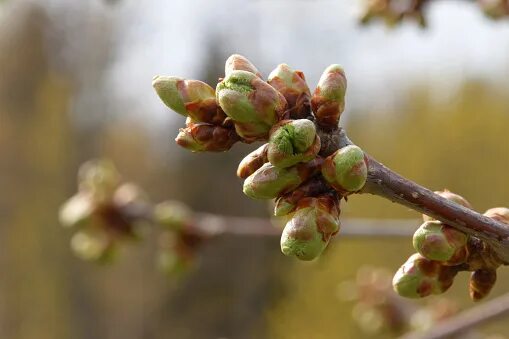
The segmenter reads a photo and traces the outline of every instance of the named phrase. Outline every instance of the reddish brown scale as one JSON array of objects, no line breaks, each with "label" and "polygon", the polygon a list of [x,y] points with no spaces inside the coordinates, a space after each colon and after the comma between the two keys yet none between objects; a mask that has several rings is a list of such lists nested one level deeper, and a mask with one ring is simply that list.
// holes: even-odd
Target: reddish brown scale
[{"label": "reddish brown scale", "polygon": [[424,297],[429,296],[432,292],[432,290],[433,286],[431,282],[427,281],[426,281],[421,282],[421,283],[417,289],[417,293],[422,297]]},{"label": "reddish brown scale", "polygon": [[[453,256],[447,262],[443,262],[443,264],[448,266],[452,266],[460,264],[465,263],[468,257],[467,244],[461,248],[457,248]],[[462,236],[459,231],[447,225],[442,225],[442,232],[446,238],[449,243],[454,243],[458,244],[458,237]]]},{"label": "reddish brown scale", "polygon": [[422,258],[422,259],[418,261],[418,267],[419,269],[424,275],[429,276],[434,276],[438,274],[440,269],[440,264],[439,262]]},{"label": "reddish brown scale", "polygon": [[[254,105],[255,110],[259,113],[268,113],[273,111],[274,102],[279,102],[279,104],[276,108],[276,120],[278,121],[282,119],[287,108],[287,104],[286,100],[282,94],[277,91],[274,91],[272,87],[259,78],[255,78],[250,82],[254,90],[250,93],[249,97],[249,101]],[[260,116],[261,120],[267,122],[272,120],[269,116]]]},{"label": "reddish brown scale", "polygon": [[478,301],[482,299],[489,294],[495,283],[497,278],[496,270],[492,269],[480,269],[475,271],[471,275],[469,285],[469,290],[470,296],[473,301]]},{"label": "reddish brown scale", "polygon": [[495,269],[501,265],[502,263],[498,256],[488,244],[478,238],[470,237],[467,245],[468,257],[466,262],[469,271],[474,271],[480,269]]},{"label": "reddish brown scale", "polygon": [[318,96],[313,96],[311,103],[316,120],[318,125],[325,130],[332,130],[337,128],[341,114],[340,111],[343,108],[336,102],[331,102],[319,96],[320,95],[320,91],[318,88],[315,92]]},{"label": "reddish brown scale", "polygon": [[309,197],[318,196],[327,192],[330,191],[330,188],[321,176],[315,176],[310,179],[291,192],[284,195],[281,197],[289,203],[296,206],[298,202],[305,197]]},{"label": "reddish brown scale", "polygon": [[[254,64],[253,66],[246,58],[241,57],[239,58],[228,59],[231,63],[229,66],[230,69],[235,70],[241,70],[253,73],[254,69],[255,71],[254,73],[257,77],[262,78],[262,77],[261,73],[254,68]],[[219,78],[219,82],[223,80],[223,78]]]},{"label": "reddish brown scale", "polygon": [[449,266],[441,266],[440,269],[438,277],[439,283],[440,281],[441,290],[444,292],[450,288],[452,286],[454,279],[458,272],[458,268],[457,267]]},{"label": "reddish brown scale", "polygon": [[[318,197],[306,197],[299,200],[296,209],[301,209],[311,207],[318,209],[316,222],[317,224],[318,230],[322,235],[323,242],[328,242],[334,235],[338,233],[339,229],[331,224],[330,217],[332,217],[338,221],[340,213],[339,203],[339,199],[331,194],[326,194]],[[309,240],[312,236],[311,233]]]},{"label": "reddish brown scale", "polygon": [[321,169],[321,167],[323,163],[323,158],[319,157],[316,158],[306,163],[303,163],[296,165],[297,170],[299,175],[303,180],[304,181],[318,173]]},{"label": "reddish brown scale", "polygon": [[[337,220],[339,220],[340,214],[339,199],[335,196],[331,194],[323,195],[317,198],[317,203],[321,209],[325,211]],[[328,241],[335,235],[339,232],[339,229],[331,229],[326,226],[331,226],[328,220],[324,214],[322,214],[317,217],[318,220],[317,224],[320,232],[322,233],[324,241]]]},{"label": "reddish brown scale", "polygon": [[267,152],[268,144],[266,144],[254,152],[248,155],[249,159],[244,159],[241,164],[243,166],[239,166],[237,172],[237,176],[242,179],[246,179],[248,177],[252,174],[267,162],[268,162],[267,156]]},{"label": "reddish brown scale", "polygon": [[[306,93],[299,92],[299,91],[293,88],[288,88],[283,80],[277,77],[269,81],[269,84],[280,92],[285,98],[287,102],[288,106],[286,113],[287,117],[285,118],[298,119],[302,119],[307,117],[311,115],[311,107],[310,99],[311,101],[311,96],[310,92]],[[295,71],[294,78],[294,82],[306,81],[303,72],[299,71]]]},{"label": "reddish brown scale", "polygon": [[[180,130],[192,136],[192,138],[202,144],[205,151],[214,152],[220,152],[228,150],[240,139],[234,130],[206,123],[188,123],[186,128]],[[176,141],[179,146],[186,148],[188,144],[186,140],[177,138]]]},{"label": "reddish brown scale", "polygon": [[227,117],[225,113],[221,110],[214,99],[209,99],[209,100],[190,102],[184,105],[189,115],[193,120],[197,122],[201,122],[210,123],[216,125],[221,125]]},{"label": "reddish brown scale", "polygon": [[447,261],[445,262],[441,262],[446,266],[454,266],[462,264],[466,262],[468,258],[468,253],[467,246],[464,246],[456,251],[454,255]]}]

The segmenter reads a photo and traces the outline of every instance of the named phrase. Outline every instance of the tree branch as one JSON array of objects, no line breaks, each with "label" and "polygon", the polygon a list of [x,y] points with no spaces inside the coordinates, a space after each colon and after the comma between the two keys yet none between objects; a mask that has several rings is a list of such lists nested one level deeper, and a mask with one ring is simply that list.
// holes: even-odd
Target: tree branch
[{"label": "tree branch", "polygon": [[[275,227],[268,218],[255,218],[226,216],[207,213],[196,213],[192,225],[192,229],[205,235],[214,236],[225,234],[231,234],[243,236],[281,236],[281,229]],[[418,221],[413,219],[407,220],[384,220],[362,219],[348,219],[343,222],[342,228],[339,232],[340,236],[357,237],[410,237],[418,226]]]},{"label": "tree branch", "polygon": [[[509,226],[492,219],[470,209],[466,208],[446,199],[423,187],[403,177],[386,167],[368,154],[368,177],[366,185],[359,193],[367,193],[379,196],[435,218],[470,235],[474,236],[489,243],[498,255],[500,260],[505,264],[509,264]],[[339,128],[335,132],[336,136],[328,137],[326,146],[323,150],[323,155],[331,154],[334,150],[353,143],[349,140],[343,129]]]},{"label": "tree branch", "polygon": [[505,294],[492,300],[491,301],[464,311],[457,315],[436,325],[430,330],[426,332],[412,332],[401,337],[400,339],[434,339],[449,338],[453,335],[461,334],[473,328],[482,323],[495,320],[509,313],[509,294]]}]

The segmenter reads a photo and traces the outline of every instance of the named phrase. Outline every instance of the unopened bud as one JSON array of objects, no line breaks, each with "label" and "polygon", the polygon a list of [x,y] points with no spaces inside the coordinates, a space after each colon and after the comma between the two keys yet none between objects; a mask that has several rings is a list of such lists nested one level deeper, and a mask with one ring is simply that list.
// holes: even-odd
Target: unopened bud
[{"label": "unopened bud", "polygon": [[317,135],[314,123],[306,119],[301,119],[297,120],[286,120],[277,125],[273,130],[269,139],[267,154],[268,159],[274,166],[283,168],[292,166],[300,162],[307,162],[315,158],[320,150],[320,139]]},{"label": "unopened bud", "polygon": [[421,225],[415,233],[413,237],[413,246],[420,254],[428,259],[433,260],[447,262],[453,260],[454,264],[458,264],[462,262],[466,259],[467,253],[466,246],[468,238],[467,235],[449,226],[444,225],[440,222],[436,221],[428,221]]},{"label": "unopened bud", "polygon": [[245,57],[241,55],[237,54],[233,54],[226,60],[225,69],[225,77],[228,77],[233,71],[240,70],[249,72],[255,74],[257,77],[262,78],[261,74],[255,66]]},{"label": "unopened bud", "polygon": [[400,296],[408,298],[422,298],[434,294],[440,294],[446,291],[452,284],[457,271],[455,267],[447,266],[443,266],[437,261],[430,260],[417,253],[409,258],[400,268],[395,275],[393,279],[393,288]]},{"label": "unopened bud", "polygon": [[494,208],[487,210],[484,214],[484,215],[491,218],[503,223],[508,224],[509,224],[509,208],[501,207],[496,207],[498,208]]},{"label": "unopened bud", "polygon": [[329,196],[323,196],[318,198],[305,198],[299,201],[297,209],[290,220],[286,224],[281,237],[281,249],[284,254],[290,256],[294,256],[301,260],[312,260],[321,254],[326,247],[332,236],[336,234],[339,230],[340,225],[339,218],[339,206],[335,197]]},{"label": "unopened bud", "polygon": [[264,144],[252,152],[247,155],[240,163],[237,170],[237,176],[242,179],[246,179],[248,177],[261,167],[265,163],[268,161],[267,156],[267,152],[268,144]]},{"label": "unopened bud", "polygon": [[306,82],[304,74],[300,71],[293,70],[287,64],[281,64],[273,71],[272,71],[268,78],[268,83],[282,94],[285,98],[288,104],[288,109],[290,114],[290,118],[295,119],[303,119],[310,115],[310,100],[311,96],[309,88]]},{"label": "unopened bud", "polygon": [[245,180],[243,188],[243,192],[249,197],[255,199],[272,199],[289,192],[295,189],[306,180],[318,172],[319,165],[319,161],[317,160],[287,168],[279,168],[269,163],[265,164],[256,171]]},{"label": "unopened bud", "polygon": [[234,130],[227,128],[206,123],[188,123],[187,127],[180,129],[178,135],[175,140],[178,145],[191,151],[192,152],[201,152],[205,151],[212,152],[223,152],[229,150],[239,139]]},{"label": "unopened bud", "polygon": [[225,114],[219,109],[215,99],[215,92],[213,88],[204,82],[197,80],[186,80],[178,77],[156,76],[153,81],[153,86],[161,99],[169,108],[182,115],[191,117],[194,122],[203,122],[219,124],[226,118]]},{"label": "unopened bud", "polygon": [[489,294],[491,290],[495,284],[497,278],[497,274],[495,269],[481,269],[474,271],[471,275],[469,285],[469,290],[470,298],[474,301],[478,301],[482,299]]},{"label": "unopened bud", "polygon": [[344,109],[345,103],[345,96],[347,83],[344,71],[342,67],[338,65],[331,65],[325,70],[320,79],[317,87],[312,97],[311,102],[312,108],[318,124],[323,128],[330,129],[335,129],[339,123],[340,116]]},{"label": "unopened bud", "polygon": [[248,142],[259,140],[266,140],[270,130],[275,123],[280,120],[286,109],[286,101],[282,95],[275,89],[254,74],[246,71],[238,70],[230,73],[223,81],[218,84],[216,92],[217,101],[225,113],[233,120],[237,133]]},{"label": "unopened bud", "polygon": [[330,156],[325,159],[322,168],[322,174],[332,187],[341,192],[355,192],[361,189],[364,185],[367,179],[367,165],[364,153],[358,146],[350,145],[340,149]]}]

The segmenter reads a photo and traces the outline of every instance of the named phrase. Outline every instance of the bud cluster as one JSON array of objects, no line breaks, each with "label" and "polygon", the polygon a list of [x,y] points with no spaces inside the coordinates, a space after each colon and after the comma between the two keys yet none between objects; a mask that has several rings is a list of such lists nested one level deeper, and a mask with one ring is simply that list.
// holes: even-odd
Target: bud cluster
[{"label": "bud cluster", "polygon": [[69,199],[61,208],[59,218],[62,225],[76,230],[71,241],[71,248],[79,258],[94,261],[106,261],[112,258],[120,241],[137,239],[140,235],[141,220],[137,220],[131,216],[138,210],[144,209],[147,204],[147,199],[144,192],[136,185],[131,183],[120,184],[120,176],[115,167],[110,161],[102,159],[87,162],[81,166],[78,176],[78,193]]},{"label": "bud cluster", "polygon": [[[194,152],[205,151],[226,151],[237,141],[248,143],[262,141],[266,143],[249,154],[241,161],[237,171],[238,178],[244,179],[243,192],[249,197],[255,199],[277,199],[275,215],[284,218],[287,222],[281,238],[281,248],[284,254],[291,255],[303,260],[312,260],[324,250],[331,238],[339,229],[340,199],[362,189],[367,179],[367,158],[358,146],[347,146],[331,154],[320,154],[322,147],[321,135],[337,130],[341,114],[344,110],[347,81],[343,69],[338,65],[332,65],[325,69],[314,91],[310,90],[303,73],[283,64],[276,67],[265,81],[255,66],[245,57],[235,54],[226,61],[224,78],[220,79],[215,91],[209,86],[199,81],[182,79],[174,77],[155,77],[153,83],[155,90],[166,105],[178,113],[187,116],[187,128],[182,130],[177,138],[178,144]],[[225,132],[216,138],[212,137],[219,130]]]},{"label": "bud cluster", "polygon": [[[362,11],[359,19],[361,24],[368,24],[375,20],[381,20],[389,27],[393,27],[401,23],[407,19],[414,21],[422,28],[426,27],[426,20],[424,12],[430,0],[365,0],[365,5]],[[505,17],[509,17],[509,0],[476,0],[482,12],[488,17],[495,20],[501,19]]]},{"label": "bud cluster", "polygon": [[160,248],[157,261],[160,268],[166,273],[180,273],[192,266],[195,260],[197,250],[204,236],[193,228],[193,212],[183,203],[176,201],[167,201],[154,205],[150,203],[146,195],[137,185],[130,183],[122,183],[121,178],[113,163],[105,159],[88,161],[81,166],[78,175],[78,192],[61,206],[59,217],[60,223],[65,227],[72,228],[75,232],[71,240],[71,248],[76,255],[82,259],[101,263],[110,262],[121,245],[130,241],[140,239],[144,233],[144,226],[151,224],[160,226],[162,231],[159,235]]},{"label": "bud cluster", "polygon": [[[418,253],[412,255],[398,271],[394,277],[393,284],[395,291],[402,296],[412,298],[421,298],[433,294],[440,294],[444,292],[452,285],[455,275],[462,270],[472,272],[469,285],[471,299],[477,301],[485,297],[490,292],[496,281],[496,270],[502,263],[489,244],[473,236],[470,236],[429,216],[423,215],[424,222],[415,233],[413,239],[413,246]],[[495,208],[486,211],[484,215],[509,225],[509,208]],[[449,191],[434,192],[448,200],[467,208],[471,208],[470,204],[462,197]]]},{"label": "bud cluster", "polygon": [[360,19],[361,24],[367,24],[376,19],[383,20],[387,27],[392,27],[399,24],[403,21],[407,19],[415,21],[422,27],[426,27],[426,21],[423,12],[424,5],[426,4],[427,0],[406,0],[402,1],[386,0],[366,0]]}]

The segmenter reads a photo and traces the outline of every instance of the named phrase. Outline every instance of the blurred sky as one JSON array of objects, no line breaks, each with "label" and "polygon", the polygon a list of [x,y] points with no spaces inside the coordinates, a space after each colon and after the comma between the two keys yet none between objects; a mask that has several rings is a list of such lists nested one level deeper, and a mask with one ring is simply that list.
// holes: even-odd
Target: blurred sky
[{"label": "blurred sky", "polygon": [[[75,57],[68,49],[79,49],[81,38],[94,38],[86,34],[87,28],[105,21],[111,24],[112,35],[107,44],[115,47],[105,74],[108,94],[116,96],[122,107],[114,107],[115,111],[128,111],[136,115],[149,116],[154,126],[160,125],[161,120],[171,119],[155,95],[150,85],[151,79],[156,74],[177,75],[188,78],[199,77],[210,60],[211,45],[220,41],[219,51],[225,55],[237,52],[248,56],[266,76],[278,63],[284,62],[305,72],[311,87],[316,83],[322,71],[330,63],[340,63],[345,67],[349,82],[347,108],[361,108],[383,107],[386,112],[405,94],[400,92],[411,82],[418,81],[425,84],[432,81],[437,97],[446,100],[452,97],[457,86],[466,78],[490,78],[505,81],[509,73],[509,21],[496,22],[486,19],[475,4],[459,0],[433,2],[428,10],[429,28],[421,31],[413,22],[391,30],[378,23],[365,28],[359,27],[355,17],[362,1],[322,0],[171,0],[144,0],[92,1],[43,0],[51,15],[68,18],[56,21],[70,38],[59,53]],[[100,28],[95,34],[101,34]]]}]

